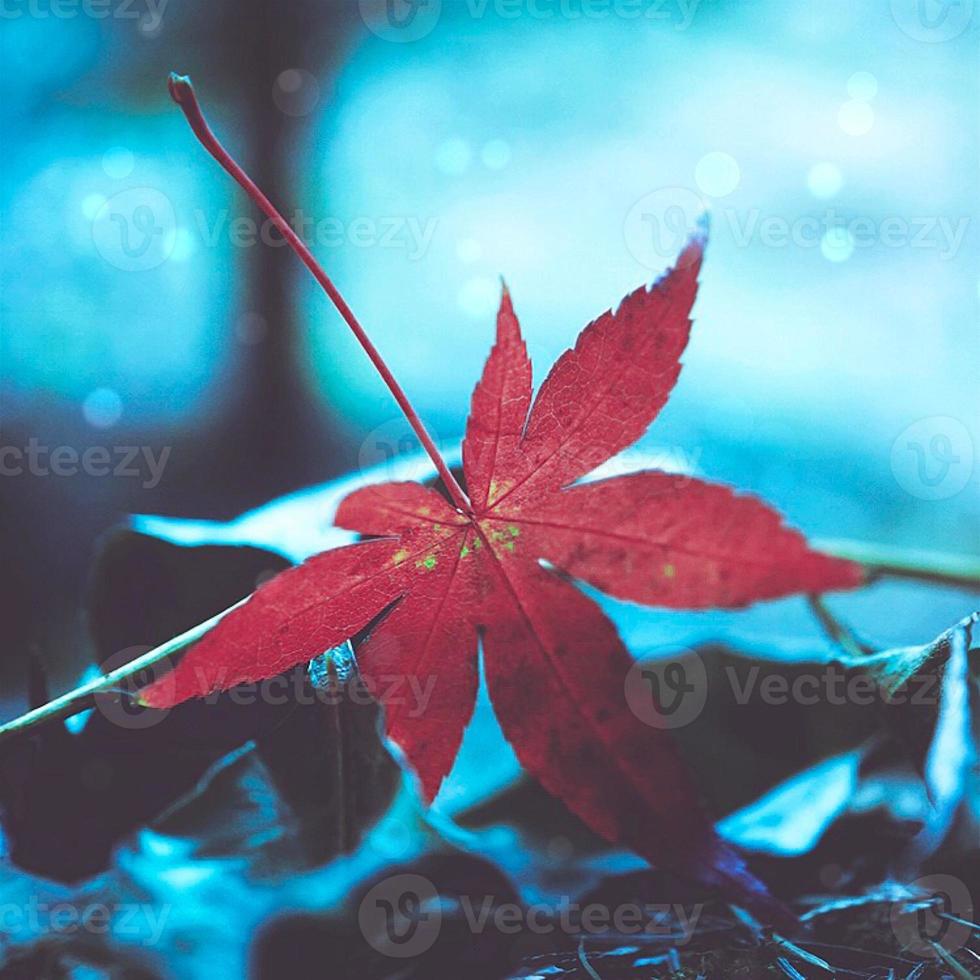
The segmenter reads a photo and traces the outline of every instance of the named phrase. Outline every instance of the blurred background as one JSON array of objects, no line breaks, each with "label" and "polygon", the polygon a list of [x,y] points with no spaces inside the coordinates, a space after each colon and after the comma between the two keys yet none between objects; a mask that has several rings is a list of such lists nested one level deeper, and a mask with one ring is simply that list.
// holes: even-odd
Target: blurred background
[{"label": "blurred background", "polygon": [[[692,340],[674,397],[643,443],[649,453],[770,498],[806,533],[958,553],[975,552],[980,534],[978,447],[977,21],[973,0],[873,0],[867,3],[795,0],[288,0],[6,0],[2,16],[4,162],[0,187],[0,552],[3,562],[1,700],[7,713],[20,703],[26,652],[37,649],[61,686],[73,682],[87,658],[83,614],[87,572],[99,538],[128,512],[225,519],[276,496],[417,449],[386,390],[338,317],[279,238],[197,144],[165,89],[169,70],[190,74],[214,128],[298,229],[345,294],[442,445],[455,446],[491,336],[502,275],[514,294],[538,380],[585,323],[667,268],[702,211],[710,212],[711,234]],[[925,641],[969,610],[961,593],[901,606],[882,630],[893,642]]]}]

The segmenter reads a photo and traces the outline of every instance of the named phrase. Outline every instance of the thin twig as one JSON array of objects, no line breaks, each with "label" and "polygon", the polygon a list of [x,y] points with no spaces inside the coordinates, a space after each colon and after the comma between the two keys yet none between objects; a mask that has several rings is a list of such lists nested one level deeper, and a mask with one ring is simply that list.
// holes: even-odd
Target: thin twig
[{"label": "thin twig", "polygon": [[578,958],[583,968],[593,980],[603,980],[589,962],[586,951],[584,938],[580,938],[578,946]]},{"label": "thin twig", "polygon": [[805,977],[784,957],[777,957],[776,964],[784,974],[792,980],[805,980]]},{"label": "thin twig", "polygon": [[971,931],[980,933],[980,925],[964,918],[944,912],[936,912],[937,917],[968,927]]},{"label": "thin twig", "polygon": [[947,950],[939,944],[930,939],[930,945],[934,951],[937,958],[943,962],[946,967],[948,967],[959,980],[975,980],[974,975],[969,971]]},{"label": "thin twig", "polygon": [[892,547],[865,542],[842,539],[826,539],[811,541],[815,548],[830,555],[854,561],[865,566],[870,581],[884,576],[906,578],[943,585],[980,589],[980,558],[974,555],[941,553]]},{"label": "thin twig", "polygon": [[67,693],[31,710],[14,720],[0,726],[0,742],[46,723],[72,716],[90,708],[97,695],[105,693],[119,687],[142,671],[156,666],[201,638],[229,613],[243,604],[248,599],[244,599],[198,625],[158,646],[132,661]]},{"label": "thin twig", "polygon": [[417,413],[365,330],[337,288],[302,240],[278,210],[225,149],[210,128],[201,110],[189,78],[172,72],[169,81],[170,95],[183,112],[195,135],[208,152],[243,189],[249,197],[273,223],[322,288],[347,324],[388,387],[436,468],[456,506],[464,513],[472,514],[470,502],[446,464]]},{"label": "thin twig", "polygon": [[874,648],[860,641],[851,629],[842,622],[828,607],[821,596],[816,594],[811,594],[807,597],[811,609],[830,639],[850,658],[858,660],[874,652]]}]

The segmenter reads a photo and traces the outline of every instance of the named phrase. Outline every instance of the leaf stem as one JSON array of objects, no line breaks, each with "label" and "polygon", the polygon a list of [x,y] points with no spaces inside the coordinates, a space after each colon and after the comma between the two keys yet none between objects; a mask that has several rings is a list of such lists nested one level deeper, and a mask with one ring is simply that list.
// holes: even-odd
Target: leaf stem
[{"label": "leaf stem", "polygon": [[980,589],[980,558],[971,555],[942,553],[907,549],[845,539],[812,540],[812,546],[827,554],[854,561],[864,566],[871,582],[884,576],[906,578],[948,586]]},{"label": "leaf stem", "polygon": [[220,143],[204,118],[189,78],[171,72],[168,84],[170,95],[183,112],[192,130],[203,146],[229,175],[242,187],[248,196],[273,223],[315,278],[358,340],[394,397],[433,463],[456,507],[465,514],[472,515],[472,507],[466,495],[446,464],[421,420],[387,365],[337,288],[302,240],[276,208]]},{"label": "leaf stem", "polygon": [[853,631],[833,614],[820,595],[811,593],[807,598],[813,613],[829,638],[843,653],[855,661],[859,661],[873,652],[873,648],[861,642],[856,636]]},{"label": "leaf stem", "polygon": [[[853,560],[865,565],[869,579],[886,576],[895,576],[954,586],[980,588],[980,561],[967,556],[909,551],[861,542],[837,540],[813,543],[826,553]],[[131,662],[106,675],[81,686],[0,726],[0,742],[49,722],[69,717],[90,708],[94,697],[124,683],[143,670],[155,666],[198,640],[231,611],[246,602],[246,598],[182,634],[164,643]],[[811,606],[836,640],[863,646],[854,638],[841,636],[842,627],[817,597],[810,597]]]},{"label": "leaf stem", "polygon": [[200,639],[231,611],[247,601],[247,597],[227,609],[116,669],[46,703],[27,712],[14,720],[0,726],[0,742],[49,722],[70,717],[90,708],[97,696],[120,686],[142,671],[155,666]]}]

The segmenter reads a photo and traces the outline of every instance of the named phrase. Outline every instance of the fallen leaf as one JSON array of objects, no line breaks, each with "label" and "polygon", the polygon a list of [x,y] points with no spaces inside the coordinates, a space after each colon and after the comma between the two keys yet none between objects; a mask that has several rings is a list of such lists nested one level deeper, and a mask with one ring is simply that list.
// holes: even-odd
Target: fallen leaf
[{"label": "fallen leaf", "polygon": [[612,623],[567,577],[583,580],[618,598],[673,608],[736,607],[775,596],[857,586],[863,580],[860,566],[817,553],[764,502],[696,479],[648,471],[582,484],[576,482],[639,438],[666,402],[680,371],[704,244],[695,237],[683,252],[674,270],[651,288],[640,288],[584,329],[575,347],[558,359],[532,405],[531,366],[507,290],[498,313],[497,338],[475,392],[463,450],[463,469],[473,511],[464,514],[436,491],[411,482],[382,484],[355,491],[339,507],[336,523],[373,539],[322,553],[271,580],[192,648],[172,674],[143,689],[143,702],[159,707],[276,675],[376,624],[360,652],[362,675],[379,690],[387,676],[431,684],[424,710],[410,711],[405,700],[385,703],[387,733],[406,754],[431,800],[452,764],[476,698],[478,634],[482,636],[487,682],[495,711],[522,764],[592,829],[663,866],[678,868],[764,907],[768,896],[734,852],[717,838],[669,734],[641,722],[626,706],[624,688],[631,660]]},{"label": "fallen leaf", "polygon": [[914,769],[921,776],[933,810],[916,844],[920,859],[939,846],[950,829],[963,800],[971,768],[976,766],[972,732],[975,724],[975,695],[970,696],[980,674],[980,646],[976,641],[976,628],[980,620],[980,612],[974,612],[927,644],[889,650],[847,663],[854,671],[868,675],[877,683],[881,694],[880,715],[886,729],[901,747]]},{"label": "fallen leaf", "polygon": [[[927,768],[928,756],[936,738],[944,706],[948,714],[952,711],[951,700],[961,709],[955,713],[960,723],[959,743],[964,747],[969,743],[969,727],[966,723],[970,661],[974,662],[973,671],[980,675],[980,646],[975,643],[973,634],[980,620],[980,612],[974,612],[927,644],[886,650],[863,659],[847,661],[849,666],[872,677],[882,692],[883,719],[891,732],[908,750],[911,760],[919,772],[928,777]],[[936,792],[938,787],[930,786],[930,792]]]}]

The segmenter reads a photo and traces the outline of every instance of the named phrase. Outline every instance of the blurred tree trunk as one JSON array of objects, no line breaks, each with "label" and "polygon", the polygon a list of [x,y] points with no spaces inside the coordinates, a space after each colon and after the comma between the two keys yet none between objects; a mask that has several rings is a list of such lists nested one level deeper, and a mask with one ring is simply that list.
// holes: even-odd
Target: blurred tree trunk
[{"label": "blurred tree trunk", "polygon": [[[230,394],[221,432],[211,437],[221,450],[222,483],[246,489],[253,504],[340,471],[348,461],[323,405],[302,381],[298,348],[308,319],[297,306],[297,284],[305,273],[289,248],[260,246],[252,250],[241,308],[260,317],[266,328],[263,339],[245,349],[239,391]],[[303,161],[295,155],[305,148],[305,136],[330,96],[331,82],[355,19],[346,5],[298,0],[285,4],[270,0],[243,0],[235,5],[234,26],[226,32],[226,81],[238,95],[249,173],[287,216],[305,205],[299,198]],[[320,83],[320,100],[309,114],[294,116],[281,110],[273,97],[280,73],[294,68],[311,72]]]}]

